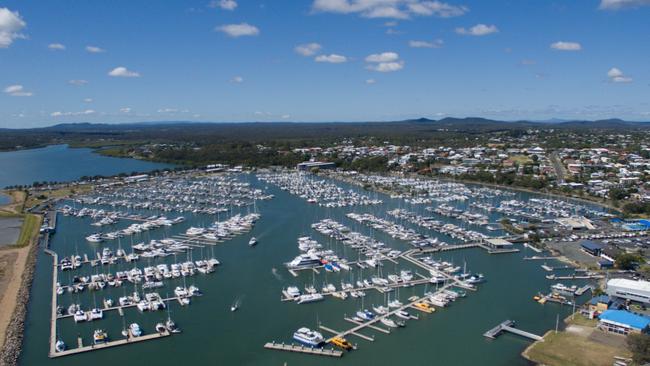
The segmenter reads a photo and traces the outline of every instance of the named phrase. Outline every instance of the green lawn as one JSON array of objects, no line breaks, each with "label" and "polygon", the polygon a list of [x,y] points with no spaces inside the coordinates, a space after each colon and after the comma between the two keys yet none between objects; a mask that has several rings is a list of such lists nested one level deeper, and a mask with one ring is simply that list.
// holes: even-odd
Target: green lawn
[{"label": "green lawn", "polygon": [[15,246],[22,247],[27,245],[38,236],[41,224],[41,216],[29,214],[24,216],[25,217],[19,238]]}]

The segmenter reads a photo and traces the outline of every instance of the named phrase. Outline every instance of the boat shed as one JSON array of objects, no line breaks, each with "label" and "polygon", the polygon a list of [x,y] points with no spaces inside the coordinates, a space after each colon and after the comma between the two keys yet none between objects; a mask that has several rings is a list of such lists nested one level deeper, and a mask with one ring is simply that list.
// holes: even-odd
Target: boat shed
[{"label": "boat shed", "polygon": [[592,241],[583,241],[581,244],[581,249],[589,254],[590,254],[597,257],[601,254],[603,247],[602,245]]},{"label": "boat shed", "polygon": [[610,332],[627,335],[631,333],[646,333],[650,324],[650,318],[632,313],[624,310],[607,310],[599,315],[599,322],[598,327],[603,330]]},{"label": "boat shed", "polygon": [[489,246],[496,249],[507,249],[512,247],[513,245],[510,241],[500,238],[486,238],[485,241],[488,245]]}]

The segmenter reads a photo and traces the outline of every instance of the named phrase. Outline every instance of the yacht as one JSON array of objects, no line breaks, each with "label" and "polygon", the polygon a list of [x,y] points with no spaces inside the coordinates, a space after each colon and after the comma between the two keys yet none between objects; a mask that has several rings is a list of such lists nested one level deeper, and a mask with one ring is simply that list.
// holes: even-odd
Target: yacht
[{"label": "yacht", "polygon": [[108,337],[107,333],[103,330],[102,329],[98,329],[94,331],[93,336],[93,340],[94,344],[102,344],[107,342],[108,341]]},{"label": "yacht", "polygon": [[324,338],[321,333],[317,332],[318,331],[313,331],[305,327],[303,327],[294,332],[293,337],[297,341],[312,347],[317,347],[324,342]]},{"label": "yacht", "polygon": [[249,240],[248,245],[251,246],[255,246],[258,242],[256,238],[254,237],[253,237]]},{"label": "yacht", "polygon": [[102,242],[103,240],[100,233],[96,233],[86,237],[85,239],[90,242],[97,243]]},{"label": "yacht", "polygon": [[140,327],[137,323],[133,323],[129,325],[129,329],[130,333],[133,337],[138,337],[142,335],[142,331]]},{"label": "yacht", "polygon": [[162,334],[167,332],[166,326],[162,323],[157,323],[155,327],[155,328],[157,332]]},{"label": "yacht", "polygon": [[314,254],[301,254],[296,257],[290,262],[285,265],[291,269],[297,269],[301,268],[317,266],[321,265],[321,261],[320,257]]},{"label": "yacht", "polygon": [[172,333],[180,333],[181,331],[172,319],[168,317],[167,322],[166,320],[165,326],[168,331]]},{"label": "yacht", "polygon": [[381,318],[380,321],[383,324],[391,328],[397,328],[398,326],[398,324],[394,321],[392,319],[386,318]]},{"label": "yacht", "polygon": [[77,322],[83,322],[89,320],[86,314],[83,310],[77,310],[74,314],[74,321]]},{"label": "yacht", "polygon": [[358,311],[356,312],[356,316],[364,320],[369,321],[375,318],[375,314],[368,310],[361,310],[363,311]]},{"label": "yacht", "polygon": [[300,295],[296,300],[298,304],[301,304],[313,302],[320,301],[324,299],[323,295],[316,293],[318,294],[308,294]]},{"label": "yacht", "polygon": [[65,347],[65,343],[61,340],[57,340],[56,345],[55,343],[55,348],[56,352],[61,352],[65,351],[66,345]]},{"label": "yacht", "polygon": [[401,318],[403,319],[407,319],[407,320],[411,318],[411,315],[407,312],[403,310],[398,310],[400,311],[396,311],[395,314],[396,316]]}]

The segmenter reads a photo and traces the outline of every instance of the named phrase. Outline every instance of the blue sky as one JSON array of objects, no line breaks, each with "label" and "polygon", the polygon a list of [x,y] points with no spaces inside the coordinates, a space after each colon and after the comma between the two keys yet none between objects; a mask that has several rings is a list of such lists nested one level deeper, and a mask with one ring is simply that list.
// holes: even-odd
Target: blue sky
[{"label": "blue sky", "polygon": [[217,121],[358,121],[477,116],[499,119],[594,119],[616,117],[631,120],[650,120],[650,0],[519,1],[327,0],[105,1],[19,1],[0,2],[0,127],[34,127],[66,122],[123,122],[169,120]]}]

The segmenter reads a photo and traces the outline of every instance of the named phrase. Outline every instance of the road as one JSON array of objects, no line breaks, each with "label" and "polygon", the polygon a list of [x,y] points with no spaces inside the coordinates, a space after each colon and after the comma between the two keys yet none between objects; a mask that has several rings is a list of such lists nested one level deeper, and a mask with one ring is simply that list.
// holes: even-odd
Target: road
[{"label": "road", "polygon": [[552,152],[550,155],[550,160],[553,166],[559,183],[564,183],[565,173],[566,175],[564,166],[556,152]]}]

